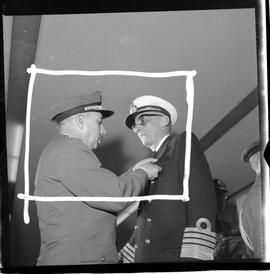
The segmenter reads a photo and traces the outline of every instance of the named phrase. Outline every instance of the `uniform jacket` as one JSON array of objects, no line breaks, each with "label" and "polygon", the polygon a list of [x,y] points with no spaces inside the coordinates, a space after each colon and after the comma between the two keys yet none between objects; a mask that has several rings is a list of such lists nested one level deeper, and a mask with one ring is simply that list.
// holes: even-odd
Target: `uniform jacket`
[{"label": "uniform jacket", "polygon": [[[176,262],[186,260],[212,260],[216,243],[215,235],[216,199],[214,186],[207,161],[196,136],[192,134],[190,171],[189,186],[189,193],[190,201],[154,200],[150,202],[146,201],[140,203],[138,211],[138,218],[131,238],[129,242],[120,252],[120,257],[128,257],[129,262],[133,261],[135,251],[135,262]],[[185,149],[185,143],[186,133],[179,135],[171,135],[164,141],[157,154],[152,156],[158,159],[157,164],[161,166],[162,170],[157,179],[150,184],[144,195],[164,194],[179,195],[183,193],[183,184]]]},{"label": "uniform jacket", "polygon": [[[258,176],[255,182],[247,193],[243,201],[241,209],[239,215],[239,226],[241,235],[245,243],[246,247],[246,251],[245,258],[263,258],[263,248],[264,244],[263,231],[262,201],[261,182],[261,176]],[[254,230],[254,225],[256,227]]]},{"label": "uniform jacket", "polygon": [[[99,263],[114,263],[118,262],[118,258],[116,248],[116,216],[117,212],[122,210],[128,204],[116,202],[86,202],[76,201],[54,202],[41,202],[37,201],[37,211],[39,222],[41,241],[40,253],[37,265],[67,265]],[[63,196],[73,196],[77,197],[84,196],[108,196],[112,197],[135,196],[139,195],[144,188],[147,181],[147,174],[142,170],[137,170],[133,172],[128,172],[118,177],[113,173],[102,167],[100,162],[94,153],[83,143],[77,139],[71,138],[65,135],[59,134],[47,145],[40,158],[38,165],[35,181],[35,195],[52,197]]]}]

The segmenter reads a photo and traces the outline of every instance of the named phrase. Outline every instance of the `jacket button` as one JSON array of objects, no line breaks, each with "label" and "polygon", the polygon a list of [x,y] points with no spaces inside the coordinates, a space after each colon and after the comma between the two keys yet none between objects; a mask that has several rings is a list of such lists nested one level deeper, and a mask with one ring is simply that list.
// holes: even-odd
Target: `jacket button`
[{"label": "jacket button", "polygon": [[105,258],[103,256],[101,260],[103,263],[105,260]]},{"label": "jacket button", "polygon": [[147,222],[150,223],[151,223],[151,218],[147,218]]},{"label": "jacket button", "polygon": [[138,224],[137,226],[136,224],[134,227],[135,230],[139,228]]},{"label": "jacket button", "polygon": [[150,240],[148,239],[145,240],[146,244],[150,244]]},{"label": "jacket button", "polygon": [[134,247],[136,250],[138,248],[138,244],[135,244]]}]

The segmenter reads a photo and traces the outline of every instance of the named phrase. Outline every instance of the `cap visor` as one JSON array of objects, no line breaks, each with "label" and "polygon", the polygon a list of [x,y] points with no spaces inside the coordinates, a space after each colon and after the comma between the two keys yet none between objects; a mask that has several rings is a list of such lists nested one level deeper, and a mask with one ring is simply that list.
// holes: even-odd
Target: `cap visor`
[{"label": "cap visor", "polygon": [[104,119],[109,117],[113,115],[114,115],[114,111],[110,110],[103,109],[99,110],[94,110],[92,111],[100,112],[102,114],[103,118]]},{"label": "cap visor", "polygon": [[136,115],[138,115],[138,113],[135,113],[131,114],[127,117],[125,122],[126,126],[130,129],[132,129],[132,125],[133,126]]},{"label": "cap visor", "polygon": [[260,151],[260,142],[258,141],[256,142],[255,142],[246,149],[244,151],[241,155],[241,160],[244,162],[248,162],[250,157],[257,152]]}]

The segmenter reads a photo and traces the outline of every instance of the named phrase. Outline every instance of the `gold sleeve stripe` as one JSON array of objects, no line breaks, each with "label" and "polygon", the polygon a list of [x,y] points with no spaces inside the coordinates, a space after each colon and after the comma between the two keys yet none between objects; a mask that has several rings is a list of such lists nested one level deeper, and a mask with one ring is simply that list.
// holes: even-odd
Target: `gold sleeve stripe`
[{"label": "gold sleeve stripe", "polygon": [[134,259],[127,254],[122,248],[121,250],[118,254],[119,259],[122,260],[123,263],[133,263],[134,261]]},{"label": "gold sleeve stripe", "polygon": [[186,238],[186,237],[183,239],[183,243],[199,244],[201,244],[208,247],[215,249],[216,244],[215,243],[211,243],[202,239]]},{"label": "gold sleeve stripe", "polygon": [[135,253],[135,249],[129,242],[124,246],[126,247],[133,253]]},{"label": "gold sleeve stripe", "polygon": [[187,253],[181,253],[181,258],[190,258],[202,260],[213,260],[213,256],[209,255],[197,254],[192,253],[192,250],[190,253],[186,252]]},{"label": "gold sleeve stripe", "polygon": [[184,236],[185,238],[188,237],[202,239],[206,240],[215,244],[216,242],[216,238],[214,238],[214,237],[199,233],[192,232],[192,233],[185,232]]},{"label": "gold sleeve stripe", "polygon": [[124,246],[123,249],[127,254],[133,258],[135,257],[134,251],[133,253],[131,250],[129,250],[127,246]]},{"label": "gold sleeve stripe", "polygon": [[193,233],[191,232],[201,233],[205,235],[207,235],[211,237],[216,238],[216,233],[209,230],[201,230],[195,227],[187,227],[186,229],[185,227],[185,232],[189,232]]},{"label": "gold sleeve stripe", "polygon": [[195,244],[183,244],[182,247],[180,257],[183,258],[193,258],[203,260],[213,260],[214,256],[213,257],[215,249],[207,248],[207,247]]}]

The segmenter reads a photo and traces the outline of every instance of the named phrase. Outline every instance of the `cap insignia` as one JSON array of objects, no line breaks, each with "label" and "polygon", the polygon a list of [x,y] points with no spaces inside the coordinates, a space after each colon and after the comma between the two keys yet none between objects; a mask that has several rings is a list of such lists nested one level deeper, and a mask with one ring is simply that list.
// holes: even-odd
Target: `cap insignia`
[{"label": "cap insignia", "polygon": [[130,114],[132,114],[136,112],[138,108],[133,104],[132,105],[131,103],[130,107],[129,111],[130,109]]},{"label": "cap insignia", "polygon": [[99,105],[95,106],[88,106],[84,107],[84,111],[95,109],[101,109],[103,108]]}]

